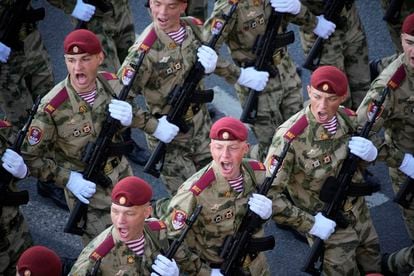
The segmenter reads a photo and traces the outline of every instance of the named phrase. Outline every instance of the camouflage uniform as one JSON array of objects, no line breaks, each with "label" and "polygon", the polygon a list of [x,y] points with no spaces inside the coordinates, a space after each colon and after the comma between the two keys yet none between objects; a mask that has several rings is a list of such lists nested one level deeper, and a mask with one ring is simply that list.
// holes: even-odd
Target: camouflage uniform
[{"label": "camouflage uniform", "polygon": [[[17,34],[22,45],[7,45],[12,49],[7,63],[0,65],[0,86],[2,92],[0,98],[0,107],[4,114],[7,114],[8,119],[13,125],[13,135],[22,127],[27,116],[26,110],[31,108],[34,99],[39,95],[43,95],[53,87],[54,83],[52,67],[50,60],[43,43],[35,22],[31,23],[23,22],[20,32]],[[5,0],[0,2],[0,15],[13,6],[18,1],[14,0]]]},{"label": "camouflage uniform", "polygon": [[[33,244],[32,239],[28,227],[18,206],[0,206],[0,274],[7,276],[16,276],[16,264],[21,253]],[[3,121],[0,121],[0,143],[2,151],[8,146],[7,139],[9,137],[11,130]],[[16,183],[12,182],[9,186],[11,191],[17,191]],[[5,170],[2,167],[1,170]]]},{"label": "camouflage uniform", "polygon": [[[162,221],[147,221],[144,227],[144,234],[145,242],[144,253],[142,257],[138,256],[127,247],[125,243],[119,240],[119,234],[112,226],[105,230],[84,248],[68,275],[73,276],[89,275],[86,272],[91,272],[96,260],[91,255],[99,246],[103,246],[108,244],[113,245],[112,249],[103,257],[100,267],[100,271],[97,275],[107,276],[120,275],[136,276],[139,275],[150,275],[153,261],[161,251],[166,252],[169,245],[165,224]],[[189,252],[180,249],[174,257],[181,272],[185,272],[194,276],[201,265],[198,258]]]},{"label": "camouflage uniform", "polygon": [[[97,6],[95,13],[91,19],[86,25],[87,29],[95,33],[98,37],[101,43],[105,56],[104,63],[99,67],[103,70],[111,72],[116,72],[119,68],[121,63],[125,58],[127,56],[129,47],[135,42],[135,34],[132,14],[128,0],[99,0],[111,7],[110,11],[103,13]],[[70,1],[58,0],[47,0],[53,5],[64,10],[66,13],[71,14],[75,6],[76,2],[75,0]],[[78,24],[79,20],[73,19],[74,27]]]},{"label": "camouflage uniform", "polygon": [[[293,116],[278,128],[272,142],[265,164],[269,170],[275,163],[275,156],[279,156],[285,144],[284,135],[294,124],[304,131],[293,140],[270,193],[273,197],[274,207],[273,212],[276,223],[288,225],[303,233],[308,233],[314,224],[314,215],[321,211],[324,205],[319,196],[323,184],[328,177],[337,175],[348,152],[348,142],[354,130],[356,116],[341,106],[336,114],[338,121],[336,134],[332,137],[322,125],[316,122],[308,106],[300,112]],[[336,230],[325,242],[323,273],[327,275],[360,275],[358,265],[366,272],[380,272],[380,265],[379,240],[371,219],[369,210],[363,196],[354,197],[348,196],[342,211],[343,217],[349,224],[344,229],[337,225]],[[362,168],[358,168],[352,182],[356,185],[363,182],[362,173]],[[298,121],[305,117],[308,123],[298,126]],[[292,201],[289,201],[283,191],[287,191]],[[312,244],[312,238],[309,234],[308,241]]]},{"label": "camouflage uniform", "polygon": [[[303,107],[302,86],[301,80],[296,71],[295,65],[288,53],[286,47],[275,50],[274,57],[274,67],[278,72],[275,76],[270,78],[265,89],[260,92],[258,99],[258,110],[257,119],[252,129],[260,145],[252,151],[251,157],[258,160],[263,160],[265,156],[275,129],[283,122],[298,111]],[[268,1],[245,0],[239,2],[237,9],[235,13],[224,29],[222,36],[217,44],[216,49],[220,49],[223,40],[227,45],[235,64],[222,61],[218,63],[215,73],[225,78],[229,83],[235,83],[239,77],[240,73],[239,67],[248,67],[254,65],[256,57],[252,51],[258,35],[262,35],[265,31],[267,21],[273,9]],[[221,18],[223,12],[227,14],[230,9],[230,3],[226,0],[215,1],[213,12],[205,23],[204,36],[209,37],[212,24],[216,18]],[[314,19],[306,9],[302,8],[300,13],[295,18],[295,23],[312,25]],[[244,103],[249,90],[236,84],[235,87],[241,102]],[[283,25],[283,30],[286,30],[287,20]],[[290,20],[294,17],[292,16],[286,16]]]},{"label": "camouflage uniform", "polygon": [[[334,22],[336,25],[336,31],[330,36],[328,40],[324,40],[321,60],[319,65],[333,65],[345,72],[348,78],[351,96],[346,105],[354,110],[356,110],[364,97],[370,85],[370,73],[368,59],[368,50],[367,41],[364,29],[358,14],[355,3],[351,5],[346,4],[341,13],[340,22]],[[317,37],[311,29],[300,28],[301,42],[306,55],[308,54]],[[307,6],[314,14],[319,15],[323,13],[323,8],[326,1],[322,0],[305,0],[301,3]]]},{"label": "camouflage uniform", "polygon": [[414,245],[408,247],[406,247],[398,251],[394,252],[390,254],[387,260],[387,264],[388,268],[391,272],[407,275],[410,273],[413,273],[409,276],[414,275]]},{"label": "camouflage uniform", "polygon": [[[372,83],[371,87],[357,112],[359,124],[362,125],[367,121],[367,116],[373,99],[377,99],[382,92],[386,84],[397,69],[403,64],[406,72],[406,76],[399,88],[389,94],[384,103],[381,117],[375,124],[373,130],[377,131],[384,126],[385,132],[385,140],[379,147],[378,159],[386,162],[389,167],[389,173],[393,184],[393,188],[396,193],[407,178],[405,174],[398,169],[402,162],[405,153],[414,153],[414,146],[413,142],[414,134],[414,106],[412,94],[414,87],[413,69],[406,65],[405,54],[401,54],[396,60],[383,70],[376,80]],[[411,239],[414,240],[414,200],[410,205],[408,209],[402,208],[403,216]]]},{"label": "camouflage uniform", "polygon": [[[151,135],[155,130],[158,123],[157,118],[168,113],[171,107],[168,103],[168,95],[175,85],[181,85],[183,81],[196,61],[197,50],[201,45],[200,38],[200,22],[192,18],[183,18],[182,23],[186,28],[186,37],[181,46],[175,44],[171,38],[165,33],[152,25],[148,26],[131,49],[119,72],[121,75],[123,69],[139,55],[138,47],[151,30],[155,31],[157,38],[143,61],[133,85],[133,91],[142,93],[145,99],[148,111],[138,111],[131,126],[140,128],[146,132],[150,148],[154,149],[159,140]],[[211,125],[211,120],[205,104],[192,104],[185,116],[185,121],[190,128],[187,133],[180,132],[167,147],[162,177],[170,193],[174,193],[183,182],[211,160],[209,148],[209,132]]]},{"label": "camouflage uniform", "polygon": [[[197,205],[202,205],[203,209],[191,229],[188,233],[185,241],[189,248],[198,254],[206,266],[216,267],[223,261],[219,256],[223,244],[226,236],[233,235],[235,231],[239,226],[247,210],[247,203],[248,199],[252,193],[256,192],[256,185],[262,183],[265,176],[265,172],[263,164],[252,160],[243,160],[241,171],[244,179],[243,182],[244,189],[242,193],[235,192],[228,183],[221,175],[217,166],[214,161],[191,177],[180,187],[175,196],[171,199],[166,213],[163,218],[165,219],[171,237],[178,237],[181,228],[184,224],[185,218],[192,214]],[[269,270],[264,253],[260,253],[253,260],[248,256],[243,267],[245,271],[251,273],[251,275],[269,275]],[[264,235],[263,227],[255,233],[256,238]],[[210,272],[202,270],[201,275],[210,275]]]},{"label": "camouflage uniform", "polygon": [[[109,73],[99,73],[97,80],[97,93],[93,108],[79,96],[70,84],[68,77],[53,88],[42,100],[37,113],[33,120],[26,140],[22,148],[25,152],[25,158],[32,174],[42,181],[54,181],[57,186],[64,188],[69,179],[70,171],[82,172],[86,166],[81,160],[86,145],[90,142],[95,142],[107,114],[107,107],[114,94],[120,92],[120,83],[116,76]],[[105,229],[111,224],[110,215],[111,200],[110,195],[113,185],[123,178],[132,174],[132,169],[124,156],[109,156],[103,172],[110,178],[112,184],[105,189],[97,183],[96,192],[90,201],[87,218],[87,227],[82,239],[85,245],[93,238]],[[70,210],[74,208],[75,196],[65,188],[65,194]],[[121,136],[117,133],[114,137],[113,142],[122,142]]]},{"label": "camouflage uniform", "polygon": [[189,16],[193,16],[198,18],[204,21],[207,17],[208,7],[208,0],[188,0],[188,5],[186,10],[186,14]]}]

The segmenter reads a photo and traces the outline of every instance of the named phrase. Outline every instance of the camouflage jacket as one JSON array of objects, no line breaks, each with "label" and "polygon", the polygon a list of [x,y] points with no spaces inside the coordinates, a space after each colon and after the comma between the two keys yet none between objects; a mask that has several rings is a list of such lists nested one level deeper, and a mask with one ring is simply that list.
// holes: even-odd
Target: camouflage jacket
[{"label": "camouflage jacket", "polygon": [[[71,85],[68,78],[58,84],[47,94],[42,99],[36,115],[33,120],[27,137],[22,147],[22,150],[32,175],[42,180],[54,180],[57,185],[64,186],[68,182],[70,171],[83,171],[85,164],[81,161],[86,145],[90,142],[95,142],[101,130],[104,121],[107,115],[107,107],[110,102],[120,90],[121,84],[115,75],[105,72],[101,72],[98,76],[96,83],[97,93],[94,103],[92,107],[81,98],[75,91]],[[122,138],[119,133],[114,136],[113,142],[122,142]],[[129,166],[124,156],[121,161],[121,165],[125,166]],[[107,162],[111,162],[114,157],[110,157]],[[116,183],[117,179],[111,179]]]},{"label": "camouflage jacket", "polygon": [[[242,164],[242,169],[244,190],[240,193],[235,192],[228,182],[221,175],[214,161],[205,167],[190,178],[179,188],[175,196],[171,199],[165,216],[162,216],[166,221],[170,237],[177,237],[181,229],[185,224],[185,219],[192,214],[198,204],[203,206],[201,213],[186,237],[185,241],[191,250],[199,255],[206,265],[220,263],[223,261],[219,256],[224,240],[229,235],[233,235],[238,228],[247,210],[247,201],[250,195],[256,191],[256,186],[262,183],[265,176],[265,172],[263,164],[257,161],[251,160],[244,160]],[[261,229],[254,235],[263,236],[263,229]]]},{"label": "camouflage jacket", "polygon": [[[119,240],[119,234],[116,229],[112,226],[107,229],[94,239],[84,248],[68,275],[76,276],[87,275],[87,272],[91,272],[96,262],[95,255],[98,251],[94,251],[111,235],[114,242],[109,242],[114,245],[107,254],[103,256],[99,271],[97,275],[107,276],[120,275],[130,276],[145,275],[150,275],[153,262],[161,251],[167,251],[169,244],[165,225],[162,221],[154,220],[147,220],[144,226],[144,236],[145,240],[144,253],[142,256],[138,256],[123,242]],[[195,255],[189,256],[187,252],[181,246],[174,258],[181,272],[187,273],[191,275],[195,275],[200,267],[199,259]]]},{"label": "camouflage jacket", "polygon": [[[106,7],[107,6],[111,8],[105,13],[97,7],[95,13],[93,16],[91,20],[95,17],[104,17],[107,19],[111,18],[114,12],[115,12],[114,9],[121,9],[121,11],[123,7],[128,7],[129,3],[127,0],[97,0],[100,2],[104,3]],[[70,14],[72,13],[74,9],[76,4],[76,0],[47,0],[50,4],[58,8],[62,9],[65,13]],[[91,3],[88,1],[83,1],[86,3]]]},{"label": "camouflage jacket", "polygon": [[[264,34],[268,20],[273,9],[268,0],[243,0],[238,3],[237,9],[233,16],[225,27],[215,49],[220,49],[222,43],[225,42],[229,49],[232,58],[236,65],[230,62],[220,59],[218,63],[215,73],[225,78],[231,83],[235,83],[240,75],[240,70],[238,66],[244,67],[251,66],[256,59],[253,49],[256,43],[257,37]],[[204,25],[203,35],[206,42],[211,35],[211,31],[214,27],[218,19],[222,19],[222,13],[228,13],[231,7],[230,1],[226,0],[215,1],[213,10],[209,18]],[[288,23],[290,21],[296,24],[305,26],[313,29],[316,25],[316,18],[303,5],[300,12],[297,16],[289,15],[285,15],[279,32],[285,31]],[[285,48],[276,50],[275,52],[282,51],[287,55],[287,49]]]},{"label": "camouflage jacket", "polygon": [[[340,107],[336,115],[338,120],[337,132],[333,135],[329,134],[321,124],[317,123],[308,106],[290,118],[278,128],[273,138],[265,163],[266,167],[270,172],[282,150],[286,142],[284,135],[298,120],[305,116],[308,123],[301,126],[304,131],[292,141],[288,152],[284,160],[269,194],[273,196],[273,217],[278,223],[290,225],[302,232],[308,232],[314,224],[314,215],[321,210],[324,204],[319,198],[319,193],[323,184],[328,177],[337,175],[348,152],[348,141],[354,132],[356,124],[356,117],[353,111]],[[348,197],[346,207],[357,214],[360,207],[364,202],[362,197],[354,198]],[[359,168],[353,178],[353,183],[363,183],[363,178]],[[291,201],[285,196],[284,191],[289,194]]]},{"label": "camouflage jacket", "polygon": [[367,117],[372,107],[372,101],[379,98],[388,82],[401,65],[404,67],[406,76],[402,81],[399,87],[395,90],[391,90],[385,100],[380,116],[376,121],[373,129],[376,133],[383,127],[385,131],[385,139],[379,147],[379,160],[385,160],[390,167],[398,168],[401,164],[405,153],[409,153],[414,154],[414,97],[413,93],[414,89],[414,70],[407,63],[405,54],[401,54],[396,60],[383,70],[376,80],[372,84],[363,101],[357,111],[358,115],[358,123],[362,126],[367,121]]},{"label": "camouflage jacket", "polygon": [[[186,30],[186,36],[181,45],[177,45],[167,34],[151,24],[144,30],[135,43],[130,49],[127,57],[123,63],[118,74],[122,76],[124,69],[140,54],[138,50],[143,40],[147,37],[150,32],[155,31],[157,38],[146,55],[134,81],[132,90],[136,93],[141,93],[144,97],[148,111],[138,110],[131,126],[140,128],[150,134],[154,132],[158,123],[157,119],[162,115],[167,114],[171,107],[168,103],[170,91],[176,86],[180,86],[197,60],[196,58],[197,50],[201,45],[201,28],[202,22],[197,19],[190,17],[185,17],[180,21]],[[185,117],[192,121],[195,129],[200,128],[203,121],[201,116],[207,116],[207,112],[198,112],[197,115],[191,114],[191,107]],[[180,139],[183,134],[179,134],[174,140]],[[202,109],[206,109],[204,104],[202,104]]]}]

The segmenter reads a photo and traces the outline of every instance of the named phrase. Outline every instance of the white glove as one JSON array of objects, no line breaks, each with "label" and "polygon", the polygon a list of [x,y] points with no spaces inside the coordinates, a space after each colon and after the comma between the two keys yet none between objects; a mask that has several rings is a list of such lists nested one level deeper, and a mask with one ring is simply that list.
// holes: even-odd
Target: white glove
[{"label": "white glove", "polygon": [[317,24],[314,30],[313,31],[316,35],[325,39],[328,39],[331,34],[335,31],[336,25],[330,21],[326,20],[324,17],[324,15],[321,15],[317,16],[318,20]]},{"label": "white glove", "polygon": [[301,6],[301,4],[299,0],[270,0],[271,5],[275,10],[277,12],[285,13],[289,13],[295,15],[296,15],[300,12]]},{"label": "white glove", "polygon": [[370,140],[367,139],[359,136],[353,136],[349,142],[348,146],[350,150],[350,152],[354,154],[364,160],[370,162],[375,160],[378,152],[377,149]]},{"label": "white glove", "polygon": [[157,139],[165,143],[170,143],[175,137],[178,133],[179,132],[179,128],[175,125],[168,122],[166,114],[159,119],[158,120],[158,124],[156,129],[153,134]]},{"label": "white glove", "polygon": [[133,116],[132,113],[132,106],[128,103],[126,101],[122,101],[114,99],[112,99],[110,105],[109,103],[109,108],[110,116],[115,119],[119,120],[122,125],[127,127],[131,125]]},{"label": "white glove", "polygon": [[91,19],[95,12],[96,8],[94,5],[87,4],[85,3],[81,0],[77,0],[77,2],[73,11],[71,15],[76,18],[82,21],[88,22]]},{"label": "white glove", "polygon": [[164,276],[178,276],[179,274],[179,269],[174,259],[170,260],[164,256],[162,255],[158,255],[154,262],[152,266],[152,268],[156,273],[152,272],[150,276],[159,276],[157,275]]},{"label": "white glove", "polygon": [[414,158],[412,154],[406,153],[405,154],[402,163],[399,168],[402,172],[411,178],[413,178],[414,180]]},{"label": "white glove", "polygon": [[90,181],[84,179],[82,175],[80,173],[73,171],[71,171],[70,175],[69,180],[66,186],[80,201],[86,204],[90,204],[88,198],[92,197],[95,194],[96,190],[96,184]]},{"label": "white glove", "polygon": [[208,74],[213,73],[216,67],[218,57],[216,52],[211,48],[207,46],[203,45],[202,46],[198,48],[197,57],[198,55],[198,60],[202,65],[204,68],[205,74]]},{"label": "white glove", "polygon": [[0,43],[0,62],[5,63],[6,63],[9,57],[11,51],[10,47],[7,46],[1,42]]},{"label": "white glove", "polygon": [[258,215],[264,220],[265,220],[269,219],[272,213],[272,202],[270,199],[263,195],[255,193],[253,193],[248,202],[249,208],[252,211]]},{"label": "white glove", "polygon": [[269,73],[265,71],[258,71],[252,67],[248,67],[246,68],[241,68],[241,72],[237,82],[240,85],[247,87],[256,91],[261,91],[265,88],[267,83],[269,79]]},{"label": "white glove", "polygon": [[214,268],[210,270],[212,271],[211,272],[210,276],[223,276],[223,275],[220,270],[219,268]]},{"label": "white glove", "polygon": [[27,174],[28,169],[23,159],[19,154],[14,151],[10,149],[6,149],[1,159],[3,163],[2,165],[5,170],[6,170],[14,176],[20,179],[23,179]]},{"label": "white glove", "polygon": [[325,240],[329,238],[332,233],[334,233],[336,225],[335,221],[329,219],[322,215],[322,213],[318,212],[316,216],[314,216],[315,220],[315,222],[312,228],[309,232],[310,234],[318,237],[323,240]]}]

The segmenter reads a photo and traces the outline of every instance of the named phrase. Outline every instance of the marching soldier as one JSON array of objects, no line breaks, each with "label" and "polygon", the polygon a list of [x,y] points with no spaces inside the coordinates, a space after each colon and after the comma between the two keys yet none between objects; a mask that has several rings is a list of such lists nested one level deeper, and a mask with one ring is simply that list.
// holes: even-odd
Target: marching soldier
[{"label": "marching soldier", "polygon": [[[185,221],[198,205],[203,205],[200,215],[189,232],[185,241],[189,248],[198,254],[205,265],[211,270],[211,275],[220,275],[220,267],[223,261],[220,255],[226,236],[234,234],[247,210],[249,209],[266,221],[272,214],[272,201],[265,196],[256,193],[256,187],[263,182],[265,175],[265,169],[262,163],[254,160],[244,159],[249,150],[249,146],[247,142],[248,131],[245,125],[237,119],[230,117],[223,117],[214,123],[210,131],[210,149],[213,161],[184,182],[170,201],[163,217],[167,223],[170,237],[176,237],[184,225]],[[270,274],[265,255],[260,252],[251,252],[247,257],[241,269],[249,275],[263,275]],[[264,232],[263,227],[259,227],[254,237],[263,236]],[[209,276],[210,272],[202,270],[203,274]]]},{"label": "marching soldier", "polygon": [[119,72],[119,75],[128,68],[129,63],[140,54],[137,50],[139,45],[148,37],[155,37],[151,50],[146,56],[134,82],[132,90],[143,95],[149,111],[138,111],[139,116],[134,119],[132,126],[142,129],[146,132],[150,148],[154,148],[159,140],[168,144],[163,167],[161,174],[168,191],[173,194],[185,180],[210,161],[210,153],[208,147],[208,134],[211,122],[205,103],[206,99],[202,99],[200,103],[192,103],[183,119],[184,124],[181,129],[167,121],[166,116],[172,107],[169,104],[170,93],[175,86],[180,86],[197,60],[201,63],[205,70],[205,75],[214,72],[217,59],[217,55],[213,49],[202,45],[201,36],[202,21],[192,17],[180,18],[187,6],[187,0],[150,0],[150,9],[153,22],[145,29],[131,49]]},{"label": "marching soldier", "polygon": [[121,83],[114,74],[103,72],[98,72],[98,67],[102,64],[104,56],[100,42],[95,34],[87,30],[75,30],[66,36],[64,43],[65,61],[69,75],[45,95],[33,120],[26,140],[22,147],[32,175],[43,181],[52,181],[60,187],[65,188],[65,194],[70,210],[74,207],[75,199],[89,205],[87,217],[87,225],[83,239],[85,245],[111,223],[109,213],[110,199],[109,195],[113,186],[119,179],[132,174],[132,169],[123,154],[129,149],[116,146],[123,142],[122,138],[118,132],[113,139],[114,149],[110,149],[110,155],[101,173],[108,186],[104,187],[83,178],[82,172],[87,164],[81,161],[87,144],[95,142],[107,114],[108,108],[111,117],[120,121],[121,125],[127,127],[132,123],[132,108],[129,103],[114,99],[121,89]]},{"label": "marching soldier", "polygon": [[[314,236],[324,240],[323,269],[323,275],[360,275],[360,272],[380,272],[379,240],[371,219],[369,210],[364,198],[364,190],[368,193],[369,189],[363,189],[362,167],[364,163],[360,163],[352,181],[349,192],[356,190],[351,194],[347,194],[343,209],[339,211],[340,220],[333,220],[324,216],[321,212],[324,204],[319,195],[331,193],[333,188],[325,184],[327,179],[338,174],[349,151],[365,161],[370,162],[376,159],[377,150],[370,140],[358,136],[350,137],[356,130],[356,113],[341,106],[348,96],[348,82],[345,74],[334,66],[321,66],[314,71],[311,77],[310,84],[307,88],[310,100],[310,104],[301,111],[294,115],[277,129],[265,162],[266,167],[270,172],[277,163],[280,155],[286,143],[284,135],[291,137],[293,132],[295,137],[292,142],[270,193],[273,197],[273,217],[277,223],[286,225],[294,228],[301,233],[305,232],[311,245]],[[286,197],[285,191],[289,194],[290,200]]]}]

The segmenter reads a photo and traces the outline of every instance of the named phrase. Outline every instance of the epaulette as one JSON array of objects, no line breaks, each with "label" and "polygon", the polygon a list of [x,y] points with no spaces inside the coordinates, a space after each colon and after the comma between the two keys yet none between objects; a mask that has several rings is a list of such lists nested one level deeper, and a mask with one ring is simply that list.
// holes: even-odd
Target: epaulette
[{"label": "epaulette", "polygon": [[397,89],[401,84],[403,80],[404,80],[406,76],[406,72],[403,63],[396,71],[390,79],[387,84],[388,87],[393,90]]},{"label": "epaulette", "polygon": [[308,125],[308,121],[305,114],[300,118],[298,119],[284,135],[285,140],[286,139],[290,142],[303,132]]},{"label": "epaulette", "polygon": [[190,190],[195,196],[197,196],[206,188],[211,184],[211,182],[215,180],[215,176],[214,171],[211,167],[207,172],[200,177],[200,179],[193,184]]},{"label": "epaulette", "polygon": [[188,16],[191,20],[193,23],[193,24],[198,25],[202,25],[205,23],[200,19],[192,16]]},{"label": "epaulette", "polygon": [[348,116],[355,116],[357,115],[356,112],[351,109],[344,107],[343,109],[344,113]]},{"label": "epaulette", "polygon": [[160,220],[147,220],[145,222],[152,231],[159,231],[166,228],[167,227],[164,221]]},{"label": "epaulette", "polygon": [[109,253],[114,246],[115,245],[114,242],[112,235],[108,235],[104,241],[90,254],[89,259],[94,260],[92,261],[97,261],[101,259]]},{"label": "epaulette", "polygon": [[13,125],[9,122],[5,120],[0,120],[0,128],[7,128],[12,126]]},{"label": "epaulette", "polygon": [[249,160],[248,162],[251,168],[255,171],[265,171],[266,169],[263,163],[259,161],[253,160]]},{"label": "epaulette", "polygon": [[107,80],[114,80],[118,79],[118,78],[116,74],[104,71],[100,72],[99,73]]},{"label": "epaulette", "polygon": [[140,45],[138,50],[140,51],[147,52],[149,51],[156,40],[157,39],[157,35],[154,29],[155,28],[151,28],[150,30]]},{"label": "epaulette", "polygon": [[44,111],[50,114],[51,114],[64,102],[68,99],[68,94],[66,88],[67,87],[63,87],[62,90],[59,91],[54,98],[52,98],[46,106],[45,105]]}]

